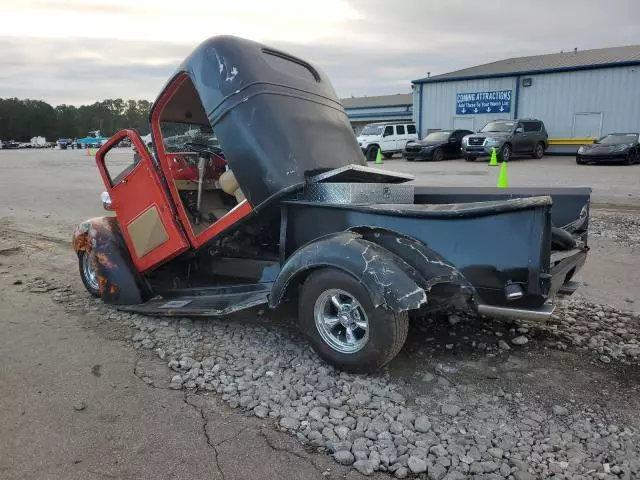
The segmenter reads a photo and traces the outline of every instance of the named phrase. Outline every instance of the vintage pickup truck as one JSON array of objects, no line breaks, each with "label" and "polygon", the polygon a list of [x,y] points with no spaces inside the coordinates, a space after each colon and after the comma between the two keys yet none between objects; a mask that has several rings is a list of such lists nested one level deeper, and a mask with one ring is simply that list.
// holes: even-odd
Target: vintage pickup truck
[{"label": "vintage pickup truck", "polygon": [[[96,154],[96,162],[107,191],[102,194],[103,206],[116,215],[88,219],[77,226],[72,240],[86,290],[121,309],[155,315],[192,316],[221,316],[263,304],[275,309],[286,299],[298,302],[298,321],[316,351],[324,360],[346,371],[378,370],[398,354],[407,336],[410,315],[440,308],[464,308],[489,316],[506,316],[545,320],[552,314],[554,296],[575,291],[574,276],[586,261],[590,189],[543,189],[445,188],[417,186],[410,175],[368,167],[343,108],[323,71],[299,58],[261,44],[236,37],[222,36],[203,41],[183,62],[161,92],[150,113],[153,148],[148,150],[135,130],[117,132]],[[125,137],[130,139],[133,149],[114,148]]]}]

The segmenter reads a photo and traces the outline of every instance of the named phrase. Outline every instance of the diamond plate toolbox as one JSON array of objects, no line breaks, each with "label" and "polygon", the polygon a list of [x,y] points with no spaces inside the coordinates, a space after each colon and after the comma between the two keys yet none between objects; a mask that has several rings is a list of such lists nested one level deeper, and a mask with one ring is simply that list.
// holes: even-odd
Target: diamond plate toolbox
[{"label": "diamond plate toolbox", "polygon": [[305,185],[304,189],[298,195],[299,200],[328,203],[341,204],[414,204],[414,187],[410,185],[387,184],[377,183],[310,183]]}]

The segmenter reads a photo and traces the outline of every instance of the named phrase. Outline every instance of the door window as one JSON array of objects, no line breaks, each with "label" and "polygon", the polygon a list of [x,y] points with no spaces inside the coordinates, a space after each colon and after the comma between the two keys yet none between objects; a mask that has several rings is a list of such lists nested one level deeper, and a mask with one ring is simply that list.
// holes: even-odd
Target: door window
[{"label": "door window", "polygon": [[387,126],[386,127],[384,131],[383,136],[390,136],[394,134],[393,126],[389,126],[391,125]]},{"label": "door window", "polygon": [[416,134],[416,129],[415,125],[411,124],[409,125],[407,125],[407,133],[410,134]]},{"label": "door window", "polygon": [[130,174],[140,161],[140,156],[134,147],[132,148],[126,146],[128,138],[120,141],[114,147],[107,151],[104,157],[104,166],[110,182],[111,187],[117,185],[129,174]]},{"label": "door window", "polygon": [[397,125],[396,127],[396,131],[398,135],[404,135],[405,133],[405,126],[403,125]]},{"label": "door window", "polygon": [[540,130],[540,123],[538,122],[530,121],[527,121],[523,122],[524,131],[525,133],[534,132],[539,132]]}]

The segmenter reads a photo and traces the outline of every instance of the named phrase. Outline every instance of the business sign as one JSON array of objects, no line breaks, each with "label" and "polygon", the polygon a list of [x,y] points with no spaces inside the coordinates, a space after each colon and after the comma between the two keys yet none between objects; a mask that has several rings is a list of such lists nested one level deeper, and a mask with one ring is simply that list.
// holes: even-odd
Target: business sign
[{"label": "business sign", "polygon": [[509,113],[511,109],[512,90],[504,90],[500,91],[481,92],[467,93],[458,93],[456,96],[456,115],[475,114],[504,113]]}]

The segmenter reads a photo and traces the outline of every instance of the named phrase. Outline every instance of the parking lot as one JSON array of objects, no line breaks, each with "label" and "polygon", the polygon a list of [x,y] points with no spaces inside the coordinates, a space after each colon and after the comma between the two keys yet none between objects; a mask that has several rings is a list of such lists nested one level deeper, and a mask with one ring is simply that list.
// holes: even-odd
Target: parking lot
[{"label": "parking lot", "polygon": [[[416,321],[403,352],[380,375],[358,376],[339,373],[323,364],[297,329],[290,312],[254,310],[222,320],[161,319],[121,313],[89,298],[82,286],[70,242],[74,224],[86,218],[105,214],[98,197],[103,188],[94,160],[82,150],[0,151],[0,353],[3,365],[0,381],[4,392],[0,404],[0,478],[29,478],[42,471],[56,478],[254,478],[257,470],[265,478],[348,478],[426,475],[431,479],[640,478],[640,283],[640,166],[576,166],[573,156],[515,160],[508,163],[509,187],[592,187],[591,254],[579,280],[585,282],[573,299],[560,307],[550,323],[503,322],[455,314]],[[483,161],[407,162],[398,156],[374,166],[415,174],[417,184],[440,186],[495,186],[499,170]],[[496,237],[495,249],[505,240]]]}]

